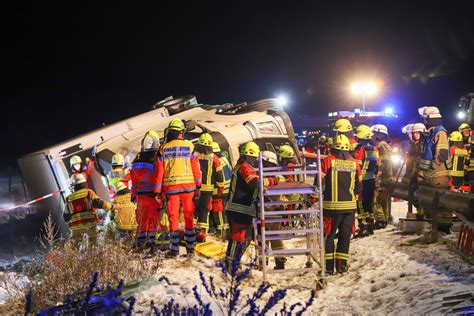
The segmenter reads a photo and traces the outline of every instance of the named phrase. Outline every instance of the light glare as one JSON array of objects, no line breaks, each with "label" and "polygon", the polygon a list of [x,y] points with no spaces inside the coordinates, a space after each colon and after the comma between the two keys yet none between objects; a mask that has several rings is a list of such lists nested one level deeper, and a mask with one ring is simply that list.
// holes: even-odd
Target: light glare
[{"label": "light glare", "polygon": [[281,95],[277,97],[276,101],[278,105],[282,106],[282,107],[287,105],[288,103],[288,99],[285,95]]},{"label": "light glare", "polygon": [[459,111],[457,114],[458,119],[460,120],[464,120],[466,117],[466,113],[463,111]]}]

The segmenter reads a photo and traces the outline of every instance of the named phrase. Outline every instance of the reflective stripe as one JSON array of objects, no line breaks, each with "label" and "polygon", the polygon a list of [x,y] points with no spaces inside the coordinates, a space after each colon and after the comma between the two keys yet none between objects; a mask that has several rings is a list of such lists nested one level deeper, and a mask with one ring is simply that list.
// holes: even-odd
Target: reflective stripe
[{"label": "reflective stripe", "polygon": [[345,253],[336,252],[335,254],[335,258],[337,259],[341,259],[346,260],[346,261],[350,259],[350,255]]},{"label": "reflective stripe", "polygon": [[256,207],[254,206],[249,206],[236,203],[232,202],[229,202],[227,205],[226,210],[229,211],[245,214],[254,217],[256,217],[257,213]]}]

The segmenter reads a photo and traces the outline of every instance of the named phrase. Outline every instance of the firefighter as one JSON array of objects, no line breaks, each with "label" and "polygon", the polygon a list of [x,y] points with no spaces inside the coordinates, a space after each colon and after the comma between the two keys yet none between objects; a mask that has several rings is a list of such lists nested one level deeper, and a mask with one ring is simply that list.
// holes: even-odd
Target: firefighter
[{"label": "firefighter", "polygon": [[114,202],[121,205],[123,207],[119,210],[114,210],[111,214],[111,218],[115,224],[115,227],[117,231],[116,237],[119,239],[127,239],[131,240],[137,228],[136,215],[136,205],[131,202],[131,192],[127,185],[123,182],[117,182],[114,187],[115,187],[115,191]]},{"label": "firefighter", "polygon": [[170,226],[170,248],[166,254],[168,258],[178,257],[179,253],[179,245],[180,239],[179,222],[180,204],[182,207],[185,224],[184,238],[188,257],[194,256],[194,245],[196,238],[194,223],[194,198],[199,199],[201,185],[202,181],[199,160],[194,150],[194,145],[189,141],[184,139],[185,126],[182,120],[177,118],[170,121],[167,130],[166,143],[162,145],[160,161],[162,165],[161,169],[163,173],[161,178],[164,192],[167,200],[167,208]]},{"label": "firefighter", "polygon": [[405,171],[404,175],[401,180],[402,184],[403,183],[409,184],[413,171],[414,165],[413,148],[414,150],[413,132],[413,128],[414,124],[408,124],[402,128],[402,133],[406,134],[409,140],[409,146],[408,150],[406,154]]},{"label": "firefighter", "polygon": [[465,173],[465,163],[467,159],[468,155],[468,151],[464,147],[463,140],[463,136],[459,131],[454,131],[449,135],[450,146],[449,150],[450,156],[446,164],[450,178],[450,187],[452,191],[459,191],[463,189]]},{"label": "firefighter", "polygon": [[214,191],[214,187],[217,186],[217,196],[219,197],[223,194],[224,188],[223,184],[224,178],[222,168],[219,159],[216,154],[214,154],[212,146],[213,140],[212,136],[208,133],[203,133],[200,136],[195,149],[199,162],[202,175],[202,181],[200,193],[200,196],[197,202],[195,216],[197,220],[196,229],[196,242],[204,242],[206,239],[206,235],[209,228],[209,213],[212,208],[212,196]]},{"label": "firefighter", "polygon": [[[323,178],[324,187],[323,198],[323,211],[325,216],[331,218],[331,227],[330,232],[326,238],[325,249],[325,254],[326,272],[329,274],[334,274],[335,270],[339,273],[345,273],[348,268],[350,239],[357,206],[357,201],[356,197],[360,190],[360,185],[361,175],[360,166],[350,153],[351,145],[350,140],[344,135],[338,135],[334,140],[330,155],[321,162],[321,174]],[[337,232],[338,238],[337,248],[335,249],[334,240]]]},{"label": "firefighter", "polygon": [[[446,163],[449,158],[448,137],[446,129],[442,126],[442,117],[438,108],[433,106],[426,106],[418,109],[420,115],[421,115],[427,130],[428,135],[425,140],[419,166],[420,168],[419,183],[436,188],[449,188],[449,178],[448,171],[446,167]],[[438,213],[438,230],[449,234],[452,223],[452,211],[440,209]],[[431,208],[424,209],[425,216],[429,219],[431,218]]]},{"label": "firefighter", "polygon": [[94,167],[94,160],[92,160],[88,158],[86,158],[86,163],[83,162],[81,157],[77,155],[75,155],[70,158],[71,176],[71,183],[73,186],[73,176],[77,174],[82,174],[85,176],[86,180],[86,187],[89,188],[89,176]]},{"label": "firefighter", "polygon": [[224,233],[227,228],[227,221],[225,213],[225,206],[227,202],[229,196],[230,186],[230,182],[232,174],[232,170],[229,162],[226,156],[222,154],[219,144],[217,142],[213,142],[212,146],[214,154],[218,157],[220,163],[222,168],[223,178],[223,182],[222,184],[223,190],[219,197],[219,186],[217,182],[214,188],[212,200],[212,216],[210,217],[212,225],[214,226],[217,231],[217,234],[223,238],[224,238]]},{"label": "firefighter", "polygon": [[390,220],[390,207],[391,199],[389,189],[393,177],[391,156],[392,154],[392,149],[390,145],[391,139],[390,141],[388,130],[386,126],[382,124],[377,124],[371,127],[374,134],[373,137],[377,145],[378,153],[378,172],[376,178],[376,189],[375,193],[374,216],[375,218],[374,229],[378,229],[385,228]]},{"label": "firefighter", "polygon": [[320,155],[328,155],[330,150],[330,146],[329,146],[327,138],[325,135],[321,135],[319,138],[318,143],[318,148],[320,152]]},{"label": "firefighter", "polygon": [[372,139],[373,133],[370,127],[366,125],[360,125],[356,128],[355,133],[358,143],[354,152],[354,156],[360,163],[362,174],[362,191],[358,199],[358,225],[359,229],[356,237],[365,237],[373,234],[374,226],[374,213],[373,215],[374,202],[375,182],[378,169],[378,149],[375,143]]},{"label": "firefighter", "polygon": [[156,251],[156,236],[160,220],[160,210],[162,206],[161,199],[161,188],[159,180],[160,173],[162,173],[162,168],[159,163],[159,136],[154,130],[148,130],[141,141],[141,150],[137,155],[132,163],[130,175],[131,173],[132,188],[131,195],[132,201],[137,201],[136,219],[138,226],[136,240],[136,250],[147,251],[149,255],[154,255]]},{"label": "firefighter", "polygon": [[459,132],[461,132],[463,137],[464,146],[468,152],[468,156],[465,162],[466,166],[465,179],[466,184],[470,184],[470,191],[473,192],[474,182],[474,135],[469,125],[463,122],[459,127]]},{"label": "firefighter", "polygon": [[334,128],[333,130],[337,132],[338,135],[345,135],[349,139],[351,146],[350,150],[352,154],[355,149],[356,145],[357,147],[357,142],[354,136],[353,129],[351,122],[347,119],[338,119],[335,123]]},{"label": "firefighter", "polygon": [[[255,170],[258,166],[258,157],[260,150],[258,146],[255,142],[250,141],[241,148],[241,155],[235,167],[231,181],[231,188],[229,200],[226,206],[226,212],[231,230],[226,255],[226,264],[228,268],[232,266],[238,267],[240,264],[240,260],[247,246],[247,232],[251,227],[253,219],[257,214],[257,204],[259,184],[259,178]],[[263,181],[264,186],[269,186],[277,184],[276,178],[272,177],[266,177]]]},{"label": "firefighter", "polygon": [[462,135],[463,142],[465,147],[471,146],[470,145],[470,138],[472,129],[470,127],[467,123],[463,123],[459,126],[458,130]]},{"label": "firefighter", "polygon": [[125,161],[124,156],[118,153],[113,155],[111,160],[112,170],[107,174],[107,178],[112,190],[115,192],[117,191],[116,186],[120,181],[127,186],[130,180],[130,173],[128,169],[123,168]]},{"label": "firefighter", "polygon": [[93,244],[95,244],[97,240],[98,234],[97,226],[98,218],[96,214],[96,209],[102,209],[114,211],[122,208],[120,204],[112,204],[99,198],[93,191],[87,188],[87,181],[85,176],[81,173],[77,173],[72,176],[73,184],[73,192],[66,198],[66,209],[64,213],[64,218],[68,225],[71,232],[71,239],[74,245],[77,245],[83,239],[83,235],[87,233],[89,241]]}]

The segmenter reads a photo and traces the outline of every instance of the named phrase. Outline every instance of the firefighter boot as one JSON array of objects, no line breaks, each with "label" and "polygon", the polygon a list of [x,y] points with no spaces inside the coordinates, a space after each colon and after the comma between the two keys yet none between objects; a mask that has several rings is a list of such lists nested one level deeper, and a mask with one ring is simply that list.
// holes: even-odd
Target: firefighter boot
[{"label": "firefighter boot", "polygon": [[367,223],[367,231],[368,235],[373,235],[374,233],[374,219],[372,218],[368,218]]},{"label": "firefighter boot", "polygon": [[178,256],[179,254],[179,250],[180,232],[178,231],[171,231],[170,234],[171,238],[170,245],[170,249],[167,251],[165,256],[168,258],[174,258]]},{"label": "firefighter boot", "polygon": [[365,224],[361,221],[359,221],[358,226],[358,231],[355,237],[356,238],[361,238],[365,237],[369,235],[367,229],[367,225]]},{"label": "firefighter boot", "polygon": [[229,240],[229,241],[226,253],[226,260],[225,265],[227,270],[231,275],[235,275],[240,265],[240,261],[244,251],[245,251],[246,246],[246,242],[240,242],[232,240]]},{"label": "firefighter boot", "polygon": [[196,228],[195,230],[195,234],[196,242],[201,243],[206,241],[206,229],[204,228]]},{"label": "firefighter boot", "polygon": [[334,259],[327,259],[325,260],[326,270],[326,274],[329,275],[334,275],[335,271],[334,270]]},{"label": "firefighter boot", "polygon": [[342,274],[346,272],[347,272],[348,268],[347,264],[347,260],[341,259],[336,259],[335,266],[336,266],[336,270],[337,272]]},{"label": "firefighter boot", "polygon": [[382,229],[386,228],[387,224],[383,221],[381,220],[377,220],[376,222],[375,220],[374,228],[375,230]]},{"label": "firefighter boot", "polygon": [[275,265],[274,269],[276,270],[280,270],[285,269],[285,266],[286,258],[282,257],[279,257],[275,258]]},{"label": "firefighter boot", "polygon": [[194,255],[194,246],[196,239],[196,234],[194,229],[185,229],[184,239],[185,239],[186,244],[186,248],[188,257],[190,257]]}]

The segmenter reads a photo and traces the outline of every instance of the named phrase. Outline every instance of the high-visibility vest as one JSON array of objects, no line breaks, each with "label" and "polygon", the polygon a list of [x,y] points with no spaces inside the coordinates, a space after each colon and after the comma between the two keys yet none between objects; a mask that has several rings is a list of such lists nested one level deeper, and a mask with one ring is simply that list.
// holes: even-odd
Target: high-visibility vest
[{"label": "high-visibility vest", "polygon": [[355,150],[355,158],[361,161],[362,166],[361,170],[362,172],[362,180],[366,180],[375,179],[378,171],[378,162],[379,156],[377,147],[376,147],[369,143],[359,143]]},{"label": "high-visibility vest", "polygon": [[465,162],[467,158],[468,154],[467,149],[454,146],[450,148],[450,154],[451,152],[450,158],[447,162],[447,166],[448,172],[450,177],[464,177],[465,171]]},{"label": "high-visibility vest", "polygon": [[67,197],[67,202],[66,204],[67,212],[71,217],[68,223],[69,228],[74,231],[95,227],[98,220],[92,202],[93,198],[97,198],[94,192],[90,190],[85,188],[72,193],[72,194]]},{"label": "high-visibility vest", "polygon": [[[230,185],[232,174],[232,169],[228,160],[225,156],[221,156],[220,158],[219,156],[219,160],[222,170],[223,177],[224,179],[222,183],[223,189],[224,187],[223,193],[224,195],[229,194],[230,190]],[[217,195],[219,190],[215,186],[214,190],[213,195]]]},{"label": "high-visibility vest", "polygon": [[148,151],[143,151],[139,153],[132,164],[130,175],[131,175],[132,187],[132,196],[141,195],[153,195],[159,188],[160,190],[160,185],[157,181],[158,164],[156,160],[158,159],[158,150],[152,150]]},{"label": "high-visibility vest", "polygon": [[116,189],[116,185],[120,182],[122,182],[127,186],[128,186],[128,182],[130,179],[130,174],[129,170],[121,168],[115,168],[117,169],[113,169],[107,174],[107,178],[110,185],[113,189],[115,193]]},{"label": "high-visibility vest", "polygon": [[114,202],[119,204],[123,207],[119,210],[114,211],[115,213],[114,220],[116,224],[117,229],[121,230],[125,230],[129,231],[134,230],[137,228],[136,216],[135,212],[136,208],[135,204],[131,202],[131,193],[124,193],[126,194],[115,195]]},{"label": "high-visibility vest", "polygon": [[325,175],[325,189],[323,195],[323,209],[331,211],[353,211],[357,209],[356,187],[359,175],[358,174],[358,163],[354,160],[346,160],[338,159],[333,156],[328,156],[322,163],[322,171]]},{"label": "high-visibility vest", "polygon": [[431,164],[435,157],[434,157],[436,149],[436,145],[434,142],[435,137],[438,132],[443,131],[447,134],[447,131],[443,126],[439,125],[434,128],[426,139],[424,143],[419,166],[421,170],[426,171],[431,169]]}]

